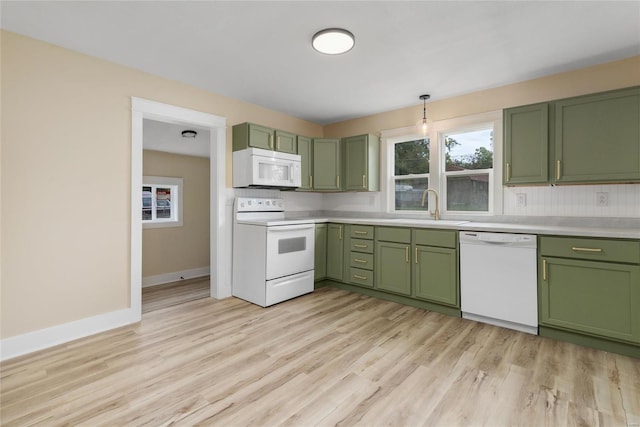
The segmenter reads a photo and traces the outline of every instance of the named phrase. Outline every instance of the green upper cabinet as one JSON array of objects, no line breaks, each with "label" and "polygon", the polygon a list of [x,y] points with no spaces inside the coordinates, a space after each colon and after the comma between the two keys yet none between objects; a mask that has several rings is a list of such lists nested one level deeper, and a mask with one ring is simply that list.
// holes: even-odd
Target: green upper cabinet
[{"label": "green upper cabinet", "polygon": [[293,154],[297,154],[297,136],[294,134],[278,130],[275,130],[275,150],[281,152]]},{"label": "green upper cabinet", "polygon": [[300,190],[311,190],[313,187],[313,146],[311,138],[301,136],[297,136],[297,153],[301,158],[301,183]]},{"label": "green upper cabinet", "polygon": [[315,229],[314,274],[314,280],[320,280],[325,278],[327,274],[327,224],[316,224]]},{"label": "green upper cabinet", "polygon": [[326,277],[332,279],[339,280],[339,281],[343,280],[343,272],[345,268],[344,263],[344,239],[345,233],[343,224],[337,224],[331,223],[327,225],[326,270]]},{"label": "green upper cabinet", "polygon": [[236,151],[251,147],[269,150],[273,150],[274,129],[251,123],[243,123],[232,126],[233,147],[233,151]]},{"label": "green upper cabinet", "polygon": [[543,103],[507,109],[504,111],[504,147],[503,180],[504,185],[529,184],[544,183],[548,181],[549,125],[549,103]]},{"label": "green upper cabinet", "polygon": [[640,87],[562,100],[555,103],[555,183],[575,182],[640,181]]},{"label": "green upper cabinet", "polygon": [[284,152],[293,154],[297,154],[297,138],[295,134],[290,133],[251,123],[243,123],[232,126],[233,151],[236,151],[252,147],[268,150]]},{"label": "green upper cabinet", "polygon": [[503,185],[596,183],[619,182],[640,182],[640,87],[630,88],[519,107],[504,110],[504,142]]},{"label": "green upper cabinet", "polygon": [[340,177],[341,169],[340,140],[333,138],[313,138],[313,186],[314,190],[335,191],[339,191],[341,187]]},{"label": "green upper cabinet", "polygon": [[341,143],[343,151],[343,175],[344,177],[343,190],[348,191],[379,191],[379,160],[380,146],[379,139],[373,135],[359,135],[341,139]]}]

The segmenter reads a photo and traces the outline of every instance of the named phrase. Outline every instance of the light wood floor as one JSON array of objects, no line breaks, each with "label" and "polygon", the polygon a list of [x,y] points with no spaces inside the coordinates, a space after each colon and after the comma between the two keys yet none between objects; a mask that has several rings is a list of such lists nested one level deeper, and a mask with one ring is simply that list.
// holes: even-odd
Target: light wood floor
[{"label": "light wood floor", "polygon": [[197,278],[143,288],[142,291],[142,313],[146,313],[168,307],[199,299],[210,297],[210,279],[208,275],[207,277]]},{"label": "light wood floor", "polygon": [[48,425],[142,425],[297,426],[328,425],[455,426],[566,426],[637,426],[640,421],[640,360],[529,335],[333,289],[325,289],[266,309],[232,298],[220,301],[203,299],[147,313],[140,324],[118,329],[1,364],[1,420],[3,426]]}]

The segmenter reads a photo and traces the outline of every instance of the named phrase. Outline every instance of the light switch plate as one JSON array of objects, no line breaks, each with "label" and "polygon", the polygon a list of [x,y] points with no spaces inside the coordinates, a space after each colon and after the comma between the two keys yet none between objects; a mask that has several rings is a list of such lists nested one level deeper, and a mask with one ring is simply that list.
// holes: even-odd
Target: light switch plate
[{"label": "light switch plate", "polygon": [[526,193],[516,193],[516,207],[526,207]]}]

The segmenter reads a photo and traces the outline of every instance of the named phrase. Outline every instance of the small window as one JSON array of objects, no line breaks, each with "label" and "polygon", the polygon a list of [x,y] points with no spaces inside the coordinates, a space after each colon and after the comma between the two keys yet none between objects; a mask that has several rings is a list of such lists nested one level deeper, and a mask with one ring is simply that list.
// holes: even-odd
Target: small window
[{"label": "small window", "polygon": [[395,199],[395,211],[424,211],[428,209],[426,201],[424,208],[421,204],[422,194],[429,184],[429,176],[430,146],[428,138],[414,140],[394,142],[394,178],[393,176]]},{"label": "small window", "polygon": [[444,134],[442,148],[443,146],[445,164],[444,183],[446,190],[446,210],[464,212],[489,212],[492,193],[493,179],[493,127],[478,130]]},{"label": "small window", "polygon": [[142,199],[142,222],[144,228],[173,227],[182,226],[182,198],[183,178],[159,177],[143,176]]}]

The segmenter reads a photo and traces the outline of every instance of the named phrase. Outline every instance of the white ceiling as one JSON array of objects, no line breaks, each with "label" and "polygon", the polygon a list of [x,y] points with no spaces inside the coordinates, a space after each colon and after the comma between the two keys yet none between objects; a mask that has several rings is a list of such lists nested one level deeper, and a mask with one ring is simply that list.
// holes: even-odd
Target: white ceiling
[{"label": "white ceiling", "polygon": [[[334,1],[255,1],[220,1],[52,2],[4,1],[0,2],[2,28],[148,72],[323,124],[419,104],[418,95],[429,92],[435,100],[640,54],[640,1]],[[355,48],[345,55],[331,56],[318,54],[311,48],[310,39],[315,32],[328,27],[343,27],[355,34]]]},{"label": "white ceiling", "polygon": [[[192,156],[205,157],[210,157],[210,130],[189,126],[184,126],[146,119],[143,119],[143,148],[147,150],[152,150]],[[198,133],[195,138],[186,138],[182,137],[182,130],[194,130]]]}]

